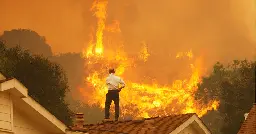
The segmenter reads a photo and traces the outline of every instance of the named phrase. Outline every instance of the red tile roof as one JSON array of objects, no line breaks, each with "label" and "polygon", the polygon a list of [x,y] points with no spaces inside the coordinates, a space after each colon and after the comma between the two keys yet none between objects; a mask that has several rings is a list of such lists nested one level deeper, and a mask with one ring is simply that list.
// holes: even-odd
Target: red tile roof
[{"label": "red tile roof", "polygon": [[[96,124],[84,125],[84,132],[85,130],[91,134],[168,134],[175,130],[178,127],[194,115],[195,114],[185,114],[181,115],[172,115],[164,117],[160,117],[150,118],[143,120],[120,121],[114,122],[106,122],[98,124]],[[79,131],[79,129],[73,129],[74,132],[76,130]]]},{"label": "red tile roof", "polygon": [[243,123],[238,133],[239,134],[256,134],[256,104],[255,102],[249,113],[246,119]]}]

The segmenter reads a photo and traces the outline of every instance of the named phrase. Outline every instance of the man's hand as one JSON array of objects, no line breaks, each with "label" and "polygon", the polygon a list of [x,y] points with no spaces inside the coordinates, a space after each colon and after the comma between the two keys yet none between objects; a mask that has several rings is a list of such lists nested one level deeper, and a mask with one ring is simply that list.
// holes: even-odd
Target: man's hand
[{"label": "man's hand", "polygon": [[123,86],[119,88],[118,87],[119,93],[122,89],[123,88],[125,87]]}]

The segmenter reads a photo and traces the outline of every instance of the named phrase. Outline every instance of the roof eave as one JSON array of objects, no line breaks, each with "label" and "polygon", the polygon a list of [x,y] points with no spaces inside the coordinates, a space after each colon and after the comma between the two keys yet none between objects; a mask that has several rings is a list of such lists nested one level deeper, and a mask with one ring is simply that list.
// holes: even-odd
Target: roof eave
[{"label": "roof eave", "polygon": [[180,132],[186,128],[188,126],[195,121],[196,122],[197,122],[200,127],[201,129],[202,127],[202,129],[205,133],[206,134],[211,134],[211,133],[207,127],[203,124],[199,117],[195,114],[192,116],[186,121],[178,127],[173,131],[169,134],[176,134]]},{"label": "roof eave", "polygon": [[0,87],[0,91],[5,91],[9,92],[17,97],[21,98],[28,97],[28,89],[19,82],[19,81],[15,79],[12,79],[5,81],[1,83]]},{"label": "roof eave", "polygon": [[28,105],[33,109],[39,113],[39,114],[45,118],[57,128],[63,132],[65,133],[67,128],[65,124],[64,124],[60,121],[53,115],[38,103],[30,97],[28,95],[28,89],[16,79],[12,78],[14,79],[7,80],[1,83],[0,84],[0,91],[3,92],[8,92],[19,99],[20,99]]}]

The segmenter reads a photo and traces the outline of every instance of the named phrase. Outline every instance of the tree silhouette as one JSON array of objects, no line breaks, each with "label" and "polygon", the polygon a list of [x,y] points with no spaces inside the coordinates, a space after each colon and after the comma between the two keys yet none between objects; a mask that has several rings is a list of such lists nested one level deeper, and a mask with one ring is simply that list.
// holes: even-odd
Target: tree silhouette
[{"label": "tree silhouette", "polygon": [[[225,66],[220,63],[216,63],[214,67],[213,71],[210,76],[204,77],[201,84],[199,84],[199,89],[197,93],[196,98],[207,102],[212,99],[216,99],[220,100],[220,106],[218,110],[207,115],[203,118],[206,124],[211,124],[209,127],[215,134],[220,132],[224,134],[236,134],[240,128],[241,124],[244,120],[244,114],[248,112],[251,108],[255,99],[255,68],[256,62],[245,60],[240,61],[234,60],[232,64]],[[220,122],[223,123],[219,132],[213,129],[220,127]],[[211,117],[214,113],[215,115],[213,118]],[[218,119],[219,123],[215,123]],[[218,116],[220,118],[215,118]]]},{"label": "tree silhouette", "polygon": [[54,115],[60,120],[69,126],[72,122],[71,117],[71,112],[68,107],[68,104],[64,101],[65,93],[69,90],[68,81],[66,75],[63,70],[58,64],[51,62],[46,58],[39,56],[31,55],[28,51],[24,51],[18,46],[11,48],[6,48],[3,42],[0,42],[0,72],[4,74],[5,76],[9,77],[13,77],[17,79],[25,85],[28,89],[29,95],[44,107]]},{"label": "tree silhouette", "polygon": [[10,31],[4,31],[3,35],[0,36],[0,40],[2,40],[8,48],[14,47],[18,45],[22,48],[26,50],[29,50],[31,53],[36,54],[43,55],[47,57],[52,56],[52,52],[51,48],[46,42],[45,38],[41,36],[37,33],[31,30],[25,29],[14,29]]}]

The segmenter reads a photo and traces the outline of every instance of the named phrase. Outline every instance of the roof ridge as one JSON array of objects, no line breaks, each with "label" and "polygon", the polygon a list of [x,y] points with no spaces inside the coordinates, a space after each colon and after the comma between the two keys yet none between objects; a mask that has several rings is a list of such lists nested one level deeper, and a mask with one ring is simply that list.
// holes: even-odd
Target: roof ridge
[{"label": "roof ridge", "polygon": [[175,116],[180,115],[178,116],[183,115],[193,115],[197,113],[185,113],[183,114],[171,114],[163,116],[159,115],[154,117],[150,117],[148,118],[152,118],[165,117]]},{"label": "roof ridge", "polygon": [[[123,123],[132,122],[137,122],[134,120],[122,120],[120,121],[113,121],[103,122],[92,124],[93,123],[89,124],[85,124],[82,126],[91,126],[96,125],[111,124]],[[175,117],[178,116],[191,115],[192,118],[192,115],[196,115],[196,113],[187,113],[185,114],[172,114],[165,116],[159,116],[147,118],[143,118],[146,120],[149,120],[159,118]]]}]

